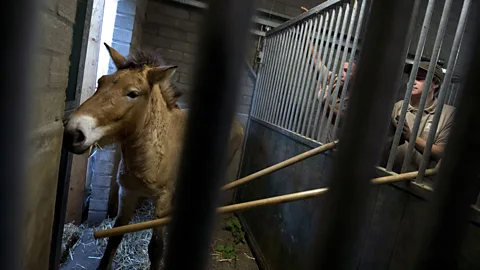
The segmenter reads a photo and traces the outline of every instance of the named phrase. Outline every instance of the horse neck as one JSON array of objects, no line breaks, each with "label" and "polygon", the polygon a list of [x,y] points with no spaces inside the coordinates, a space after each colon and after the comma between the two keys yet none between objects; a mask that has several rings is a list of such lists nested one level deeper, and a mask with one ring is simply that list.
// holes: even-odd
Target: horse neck
[{"label": "horse neck", "polygon": [[166,155],[171,152],[171,148],[176,145],[179,138],[175,122],[178,122],[178,114],[173,110],[168,109],[161,96],[160,92],[156,91],[156,96],[152,96],[147,110],[144,125],[131,136],[123,142],[122,148],[123,156],[126,162],[133,166],[137,165],[146,168],[146,167],[159,168]]}]

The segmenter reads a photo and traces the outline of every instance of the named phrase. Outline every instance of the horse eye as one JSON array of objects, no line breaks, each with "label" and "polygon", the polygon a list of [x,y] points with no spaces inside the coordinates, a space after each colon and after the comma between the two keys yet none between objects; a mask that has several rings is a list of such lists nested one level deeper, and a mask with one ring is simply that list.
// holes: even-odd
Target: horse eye
[{"label": "horse eye", "polygon": [[129,97],[133,99],[139,96],[139,93],[136,91],[131,91],[126,95]]}]

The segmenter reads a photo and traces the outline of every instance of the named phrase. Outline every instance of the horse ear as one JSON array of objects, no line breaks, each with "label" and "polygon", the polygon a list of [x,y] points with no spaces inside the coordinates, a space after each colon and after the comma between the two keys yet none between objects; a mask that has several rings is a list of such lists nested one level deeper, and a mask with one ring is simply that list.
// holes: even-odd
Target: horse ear
[{"label": "horse ear", "polygon": [[126,61],[126,58],[123,56],[116,50],[105,43],[104,44],[109,52],[111,58],[117,68],[119,68],[120,65]]},{"label": "horse ear", "polygon": [[169,81],[175,73],[177,68],[178,67],[174,65],[172,66],[160,66],[153,69],[149,71],[147,77],[150,84],[153,85],[163,81]]}]

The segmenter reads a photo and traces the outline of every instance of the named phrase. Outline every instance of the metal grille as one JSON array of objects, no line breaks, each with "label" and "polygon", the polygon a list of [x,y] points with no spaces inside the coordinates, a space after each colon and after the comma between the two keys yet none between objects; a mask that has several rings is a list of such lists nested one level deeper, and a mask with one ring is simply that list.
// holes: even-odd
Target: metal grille
[{"label": "metal grille", "polygon": [[[257,96],[253,105],[252,116],[296,134],[306,137],[317,142],[325,142],[328,133],[336,134],[340,120],[332,121],[334,113],[327,113],[326,106],[323,106],[317,97],[325,95],[325,88],[318,94],[316,90],[322,85],[328,84],[331,90],[334,80],[327,81],[327,73],[317,72],[316,63],[321,59],[324,68],[338,75],[343,69],[343,63],[353,61],[358,48],[358,42],[362,25],[364,21],[365,1],[328,1],[316,7],[300,20],[291,21],[267,33],[265,41],[265,56],[261,70],[257,90]],[[339,84],[331,91],[327,91],[328,98],[326,104],[334,104],[339,102],[341,108],[345,104],[345,90],[339,96]],[[344,89],[348,87],[349,79],[344,83]],[[347,79],[351,71],[349,67]]]},{"label": "metal grille", "polygon": [[[255,118],[294,134],[322,144],[338,139],[341,128],[340,117],[336,117],[332,109],[336,107],[339,113],[348,109],[347,99],[350,94],[349,86],[352,76],[352,63],[356,63],[356,56],[361,49],[359,44],[362,36],[362,27],[365,23],[366,1],[343,1],[334,0],[325,2],[306,13],[266,33],[264,50],[265,54],[258,78],[251,117]],[[436,162],[431,162],[431,149],[436,136],[443,105],[455,106],[460,89],[460,81],[454,75],[455,68],[469,10],[470,0],[465,0],[457,25],[454,40],[451,48],[444,48],[451,50],[444,72],[445,77],[437,94],[437,109],[433,118],[419,171],[421,171],[416,180],[422,182],[425,170],[436,166]],[[412,35],[418,13],[420,1],[415,1],[406,42],[408,49],[413,38],[418,39],[412,64],[411,74],[415,74],[426,51],[425,45],[433,14],[434,7],[440,3],[430,0],[423,18],[422,29],[418,37]],[[397,128],[392,137],[388,158],[385,162],[387,171],[393,171],[404,124],[416,76],[410,76],[407,84]],[[434,73],[434,63],[438,63],[452,6],[453,0],[445,0],[429,63],[431,68],[427,72],[425,89],[429,89]],[[422,114],[418,113],[411,128],[412,134],[403,161],[396,173],[407,173],[415,148],[415,138],[423,132]],[[334,84],[333,76],[340,78],[347,61],[348,65],[342,91],[339,83]],[[426,104],[428,91],[423,91],[417,111],[424,111]],[[319,60],[324,68],[319,68]]]}]

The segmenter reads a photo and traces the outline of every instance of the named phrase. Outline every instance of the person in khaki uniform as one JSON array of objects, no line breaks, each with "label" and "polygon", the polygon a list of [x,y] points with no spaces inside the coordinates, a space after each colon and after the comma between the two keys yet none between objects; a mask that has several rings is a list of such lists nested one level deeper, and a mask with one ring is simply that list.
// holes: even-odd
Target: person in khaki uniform
[{"label": "person in khaki uniform", "polygon": [[[416,139],[411,161],[407,167],[407,171],[418,171],[423,158],[422,156],[426,146],[426,142],[435,113],[438,108],[436,95],[443,79],[444,75],[440,67],[436,65],[434,73],[434,77],[429,89],[424,89],[426,82],[426,76],[430,63],[425,61],[420,62],[412,91],[411,100],[407,110],[401,140],[397,150],[393,171],[400,173],[404,158],[408,149],[408,144],[416,116],[419,112],[418,107],[423,91],[428,91],[425,107],[422,112],[422,119]],[[441,116],[439,121],[431,151],[430,160],[427,168],[431,168],[436,167],[443,156],[444,148],[446,144],[454,118],[455,108],[449,105],[443,105]],[[397,127],[403,104],[403,100],[395,102],[391,117],[394,126]],[[428,185],[433,179],[430,177],[424,177]]]}]

